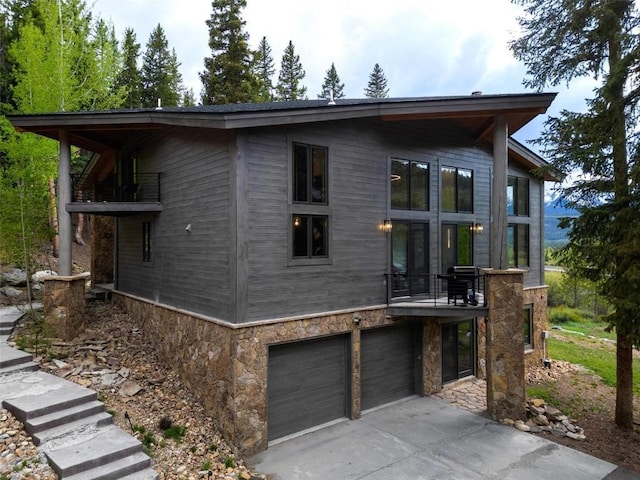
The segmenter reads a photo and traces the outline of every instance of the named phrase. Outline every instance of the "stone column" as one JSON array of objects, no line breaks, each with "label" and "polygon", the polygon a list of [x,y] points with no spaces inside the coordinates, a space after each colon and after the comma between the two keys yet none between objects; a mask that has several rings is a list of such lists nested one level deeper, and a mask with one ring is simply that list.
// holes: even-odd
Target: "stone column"
[{"label": "stone column", "polygon": [[435,319],[429,319],[423,322],[423,395],[432,395],[442,390],[442,370],[441,366],[442,362],[442,332],[440,323]]},{"label": "stone column", "polygon": [[44,307],[46,325],[52,329],[55,336],[67,341],[84,332],[85,284],[90,275],[89,272],[72,276],[52,276],[45,278]]},{"label": "stone column", "polygon": [[358,328],[354,328],[351,337],[352,338],[351,349],[352,379],[351,384],[352,388],[351,397],[351,419],[357,419],[361,418],[361,365],[360,361],[361,345],[361,330]]},{"label": "stone column", "polygon": [[526,398],[524,372],[523,298],[523,270],[485,270],[485,278],[487,289],[489,314],[486,332],[487,402],[488,412],[494,420],[509,418],[514,420],[525,419],[525,404]]}]

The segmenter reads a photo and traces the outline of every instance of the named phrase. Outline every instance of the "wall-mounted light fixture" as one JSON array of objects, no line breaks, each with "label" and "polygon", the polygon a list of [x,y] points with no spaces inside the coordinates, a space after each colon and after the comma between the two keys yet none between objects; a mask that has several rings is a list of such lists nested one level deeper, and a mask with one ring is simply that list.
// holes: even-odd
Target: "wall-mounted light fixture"
[{"label": "wall-mounted light fixture", "polygon": [[471,227],[471,231],[475,234],[482,234],[484,229],[483,225],[480,223],[478,223],[474,222]]},{"label": "wall-mounted light fixture", "polygon": [[388,233],[392,231],[392,221],[388,219],[385,219],[382,224],[381,229],[386,233]]},{"label": "wall-mounted light fixture", "polygon": [[300,227],[300,226],[302,222],[301,218],[299,216],[295,216],[293,220],[293,224],[295,228]]}]

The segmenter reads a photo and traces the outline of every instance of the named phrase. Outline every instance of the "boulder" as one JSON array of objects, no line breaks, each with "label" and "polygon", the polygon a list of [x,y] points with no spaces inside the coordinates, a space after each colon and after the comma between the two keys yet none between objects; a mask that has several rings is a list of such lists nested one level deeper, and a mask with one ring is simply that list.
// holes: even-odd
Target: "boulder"
[{"label": "boulder", "polygon": [[3,277],[7,285],[15,287],[23,287],[27,286],[27,276],[25,271],[16,268],[4,274]]}]

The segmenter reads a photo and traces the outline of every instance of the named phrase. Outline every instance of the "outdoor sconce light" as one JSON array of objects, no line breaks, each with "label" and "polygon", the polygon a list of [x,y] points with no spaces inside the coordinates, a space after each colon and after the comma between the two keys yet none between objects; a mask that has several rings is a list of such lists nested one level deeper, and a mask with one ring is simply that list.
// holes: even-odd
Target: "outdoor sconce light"
[{"label": "outdoor sconce light", "polygon": [[300,227],[301,223],[301,218],[297,216],[295,218],[294,216],[293,224],[295,228]]},{"label": "outdoor sconce light", "polygon": [[484,229],[483,225],[480,223],[476,223],[474,222],[471,227],[472,232],[476,234],[482,234]]},{"label": "outdoor sconce light", "polygon": [[386,233],[388,233],[392,231],[392,224],[391,220],[387,219],[386,218],[383,222],[381,229]]}]

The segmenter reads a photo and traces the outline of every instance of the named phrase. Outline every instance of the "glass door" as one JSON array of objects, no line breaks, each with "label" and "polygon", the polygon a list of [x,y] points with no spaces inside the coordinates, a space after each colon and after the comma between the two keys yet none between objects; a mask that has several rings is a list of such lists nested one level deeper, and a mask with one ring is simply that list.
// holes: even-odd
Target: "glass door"
[{"label": "glass door", "polygon": [[449,382],[472,375],[474,374],[475,354],[475,333],[473,320],[467,320],[459,323],[446,324],[442,326],[442,377],[443,383]]},{"label": "glass door", "polygon": [[394,221],[392,233],[392,286],[393,296],[412,296],[429,292],[429,268],[428,264],[429,254],[429,233],[428,224],[398,221]]}]

